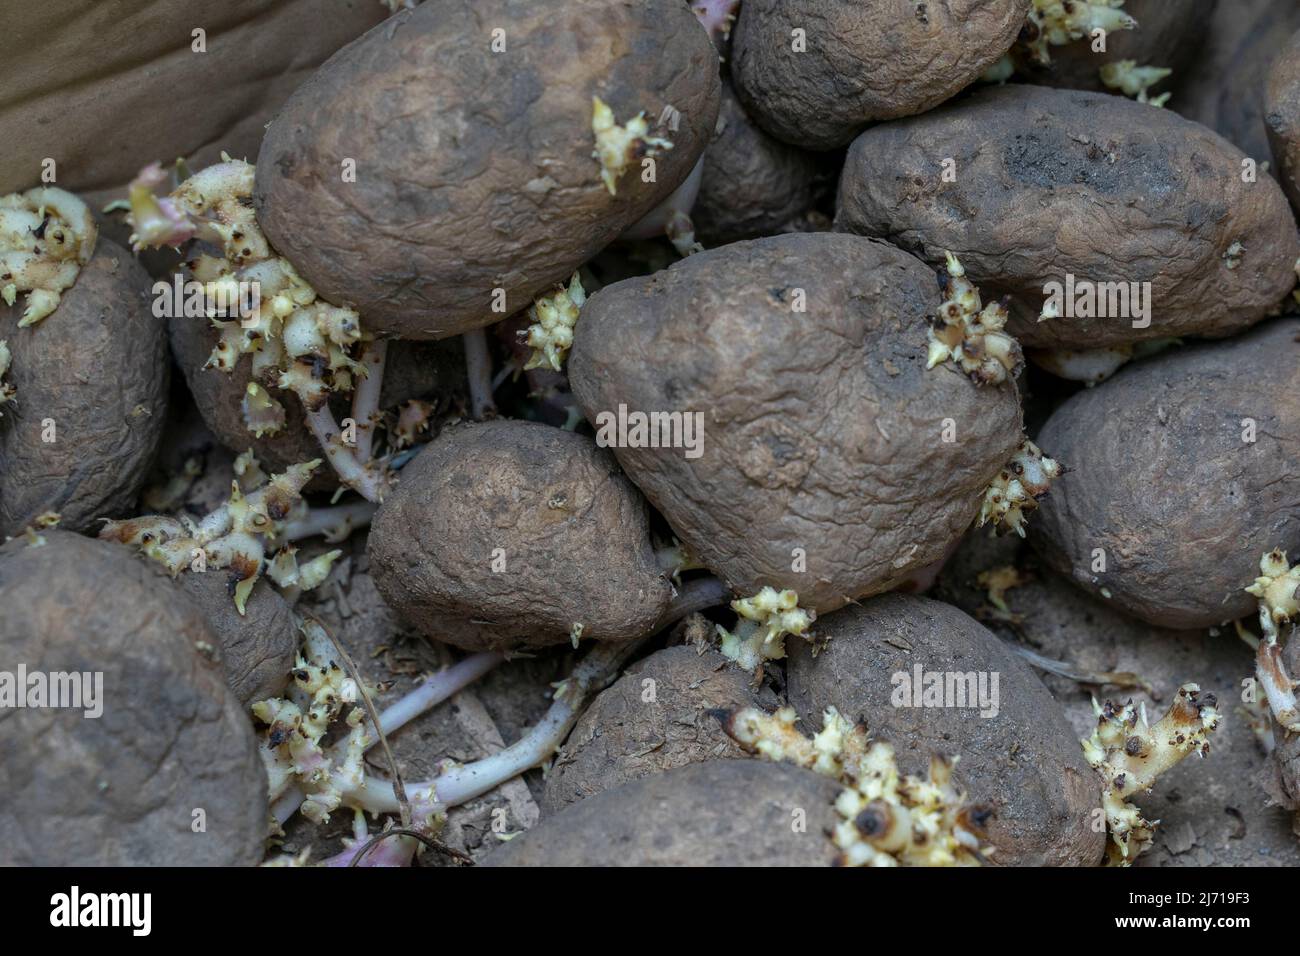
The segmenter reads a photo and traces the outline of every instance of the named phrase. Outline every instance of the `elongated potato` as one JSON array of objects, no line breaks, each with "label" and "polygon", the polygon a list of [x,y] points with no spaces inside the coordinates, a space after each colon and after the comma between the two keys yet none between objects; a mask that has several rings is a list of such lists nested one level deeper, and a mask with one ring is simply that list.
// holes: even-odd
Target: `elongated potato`
[{"label": "elongated potato", "polygon": [[[830,610],[854,598],[887,590],[945,553],[974,517],[983,491],[1011,456],[1020,439],[1020,415],[1015,385],[977,386],[948,362],[927,370],[926,317],[936,312],[940,297],[934,277],[920,262],[888,245],[840,234],[790,234],[734,244],[692,256],[653,276],[616,283],[595,293],[583,308],[570,361],[572,389],[601,442],[612,444],[622,466],[698,558],[742,595],[767,585],[797,590],[802,607]],[[671,432],[643,428],[639,439],[631,415],[678,414],[678,448]],[[620,411],[627,413],[625,435],[618,436]]]},{"label": "elongated potato", "polygon": [[[368,328],[412,338],[440,338],[490,324],[563,279],[663,200],[689,175],[713,130],[719,98],[717,55],[707,35],[681,0],[448,0],[401,12],[341,51],[293,96],[267,133],[257,164],[258,218],[274,246],[330,301],[359,309]],[[644,113],[644,130],[617,142],[621,129],[608,129],[608,170],[595,156],[594,97],[607,104],[620,128]],[[653,182],[647,182],[642,159],[653,159]]]},{"label": "elongated potato", "polygon": [[838,852],[827,834],[839,820],[832,806],[842,787],[832,779],[792,765],[755,760],[724,760],[703,762],[651,775],[578,802],[503,845],[482,862],[487,866],[810,866],[831,865]]},{"label": "elongated potato", "polygon": [[470,649],[508,649],[559,644],[579,638],[625,642],[651,631],[671,596],[671,587],[656,563],[644,499],[620,473],[611,456],[582,435],[538,423],[500,420],[445,431],[409,464],[375,516],[368,542],[372,575],[383,597],[400,615],[426,635]]},{"label": "elongated potato", "polygon": [[976,79],[1006,52],[1024,24],[1029,8],[1029,0],[958,0],[940,3],[911,0],[746,0],[741,7],[732,42],[731,70],[738,93],[748,112],[771,134],[791,144],[813,149],[829,149],[844,145],[869,122],[922,113],[957,93]]},{"label": "elongated potato", "polygon": [[[868,129],[852,146],[841,182],[837,227],[888,239],[932,262],[942,262],[945,249],[955,252],[987,296],[1009,292],[1014,298],[1010,329],[1023,345],[1044,348],[1092,348],[1169,336],[1233,334],[1264,318],[1292,289],[1300,243],[1286,199],[1270,176],[1244,183],[1243,155],[1219,136],[1168,111],[1105,94],[1008,85],[919,117]],[[1069,289],[1070,278],[1094,285],[1105,304],[1089,316],[1080,291],[1058,317],[1038,321],[1052,282]],[[1115,295],[1103,283],[1123,284],[1129,307]],[[1136,306],[1130,282],[1150,307],[1146,316]]]},{"label": "elongated potato", "polygon": [[[885,595],[818,620],[818,636],[826,642],[816,653],[806,642],[791,642],[787,672],[790,703],[811,725],[828,706],[866,723],[872,737],[894,745],[900,771],[924,776],[932,754],[959,758],[955,775],[967,791],[970,803],[991,809],[995,816],[986,826],[988,843],[995,848],[993,862],[1008,865],[1094,865],[1100,861],[1107,835],[1095,826],[1102,796],[1097,776],[1084,759],[1080,744],[1053,698],[1036,676],[979,623],[950,605],[915,596]],[[931,698],[926,675],[937,675],[941,686],[957,686],[947,675],[960,676],[965,699]]]},{"label": "elongated potato", "polygon": [[1172,628],[1205,627],[1255,612],[1255,599],[1243,591],[1256,577],[1260,555],[1274,548],[1300,548],[1300,506],[1292,483],[1300,468],[1300,322],[1282,318],[1229,342],[1188,346],[1133,365],[1099,387],[1076,394],[1051,416],[1039,436],[1073,469],[1057,483],[1030,529],[1030,540],[1048,563],[1079,585],[1152,624]]},{"label": "elongated potato", "polygon": [[62,515],[61,528],[76,531],[89,529],[97,518],[117,516],[130,509],[146,478],[164,426],[169,378],[165,320],[153,316],[148,299],[148,277],[125,250],[101,238],[91,261],[82,267],[73,286],[64,292],[55,311],[35,325],[18,328],[24,305],[21,295],[13,308],[0,303],[0,340],[6,341],[13,358],[5,380],[16,389],[15,401],[0,408],[0,538],[18,534],[39,515],[50,510]]}]

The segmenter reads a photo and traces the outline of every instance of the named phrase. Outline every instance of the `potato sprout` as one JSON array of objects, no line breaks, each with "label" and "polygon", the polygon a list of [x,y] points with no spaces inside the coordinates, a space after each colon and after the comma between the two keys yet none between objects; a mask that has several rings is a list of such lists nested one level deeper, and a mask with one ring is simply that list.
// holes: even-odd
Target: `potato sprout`
[{"label": "potato sprout", "polygon": [[1107,848],[1108,862],[1113,865],[1128,865],[1150,844],[1157,821],[1147,821],[1128,798],[1140,792],[1149,791],[1159,775],[1193,752],[1204,758],[1209,752],[1208,736],[1218,725],[1220,718],[1215,697],[1210,694],[1201,695],[1198,685],[1189,682],[1180,687],[1175,701],[1165,716],[1154,726],[1149,726],[1144,707],[1135,708],[1131,702],[1121,707],[1108,701],[1104,706],[1092,700],[1097,726],[1090,738],[1081,741],[1085,757],[1102,778],[1103,806],[1111,839]]},{"label": "potato sprout", "polygon": [[950,359],[977,384],[999,384],[1016,375],[1023,363],[1020,345],[1004,330],[1008,317],[1005,300],[983,306],[979,291],[966,277],[965,271],[954,254],[946,252],[946,274],[942,278],[942,289],[948,297],[940,306],[936,318],[927,333],[928,343],[927,369]]},{"label": "potato sprout", "polygon": [[724,716],[727,733],[743,746],[771,760],[793,763],[841,781],[845,787],[834,804],[841,819],[831,837],[841,852],[836,862],[848,866],[978,866],[992,851],[981,846],[983,809],[965,806],[966,795],[951,780],[955,762],[936,756],[931,759],[928,780],[900,774],[892,745],[870,740],[865,726],[848,722],[833,706],[824,711],[822,731],[808,739],[793,727],[797,717],[793,708],[785,707],[771,715],[751,706]]},{"label": "potato sprout", "polygon": [[[17,394],[16,389],[12,384],[3,381],[5,375],[8,371],[11,363],[11,353],[6,340],[0,340],[0,406],[13,402]],[[4,412],[0,411],[1,418]]]},{"label": "potato sprout", "polygon": [[673,143],[667,139],[649,136],[650,127],[643,111],[629,120],[625,126],[618,125],[612,110],[599,96],[593,96],[592,128],[596,147],[591,155],[600,162],[601,177],[610,195],[616,195],[616,184],[633,161],[640,158],[656,156],[659,152],[673,149]]},{"label": "potato sprout", "polygon": [[545,366],[557,372],[562,371],[564,360],[573,341],[573,331],[579,317],[580,310],[586,299],[586,293],[581,284],[579,275],[575,271],[567,288],[562,286],[550,295],[539,297],[529,311],[529,317],[534,321],[527,330],[520,330],[519,335],[534,352],[524,366],[525,371]]},{"label": "potato sprout", "polygon": [[58,307],[62,293],[73,285],[81,269],[93,256],[98,234],[97,226],[88,208],[77,196],[57,188],[36,188],[0,197],[0,300],[13,307],[18,293],[27,293],[27,303],[18,327],[30,326],[50,315]]},{"label": "potato sprout", "polygon": [[1288,633],[1293,630],[1300,613],[1300,565],[1291,568],[1284,551],[1275,549],[1262,556],[1260,563],[1260,576],[1245,590],[1259,599],[1259,618],[1263,637],[1256,649],[1256,676],[1264,691],[1274,718],[1290,733],[1300,732],[1300,704],[1295,697],[1294,684],[1282,661],[1282,637],[1279,625],[1288,625]]},{"label": "potato sprout", "polygon": [[1037,500],[1047,493],[1053,481],[1064,473],[1064,468],[1055,460],[1045,456],[1032,441],[1024,439],[1008,465],[1001,471],[985,492],[977,522],[979,528],[992,521],[999,530],[1011,529],[1024,538],[1024,526],[1027,515],[1038,507]]},{"label": "potato sprout", "polygon": [[785,656],[784,639],[787,635],[810,637],[807,632],[816,616],[815,612],[798,608],[798,593],[789,589],[778,592],[774,588],[765,586],[754,596],[730,602],[731,607],[740,616],[735,631],[729,631],[717,624],[716,632],[721,641],[721,653],[747,671],[761,677],[760,669],[765,661],[780,659]]},{"label": "potato sprout", "polygon": [[[255,465],[248,470],[255,476],[255,486],[243,489],[238,481],[232,482],[231,495],[227,502],[197,523],[186,516],[151,515],[118,521],[108,520],[98,534],[101,539],[112,540],[137,548],[145,556],[163,565],[173,577],[188,569],[197,572],[225,568],[230,570],[230,589],[240,614],[244,615],[246,602],[261,574],[268,546],[285,536],[285,520],[297,515],[301,521],[300,494],[320,460],[289,467],[284,473],[266,479]],[[293,548],[281,547],[267,568],[268,577],[282,586],[308,590],[323,582],[341,551],[331,551],[300,566]]]},{"label": "potato sprout", "polygon": [[1125,0],[1033,0],[1028,19],[1027,28],[1018,44],[1026,50],[1034,61],[1045,66],[1051,63],[1050,47],[1065,45],[1088,36],[1098,29],[1107,33],[1138,28],[1138,22],[1122,9]]},{"label": "potato sprout", "polygon": [[1142,103],[1148,103],[1156,107],[1163,107],[1172,94],[1168,92],[1150,98],[1147,90],[1172,74],[1172,69],[1148,66],[1139,67],[1135,61],[1126,59],[1105,64],[1100,69],[1101,80],[1108,88],[1116,89]]},{"label": "potato sprout", "polygon": [[[223,161],[186,179],[165,198],[153,195],[166,179],[157,162],[145,168],[129,186],[133,248],[181,244],[196,238],[219,247],[221,256],[201,254],[189,264],[196,280],[203,283],[208,313],[221,335],[205,367],[232,374],[242,355],[250,355],[252,377],[242,405],[246,427],[257,437],[278,432],[284,423],[284,409],[267,389],[292,390],[301,401],[309,425],[342,483],[370,500],[379,501],[392,478],[385,462],[369,459],[371,433],[379,418],[378,403],[387,343],[366,338],[357,312],[325,303],[287,260],[275,253],[258,225],[252,205],[255,166],[223,156]],[[331,394],[354,392],[352,415],[356,429],[355,442],[347,444],[328,404]]]}]

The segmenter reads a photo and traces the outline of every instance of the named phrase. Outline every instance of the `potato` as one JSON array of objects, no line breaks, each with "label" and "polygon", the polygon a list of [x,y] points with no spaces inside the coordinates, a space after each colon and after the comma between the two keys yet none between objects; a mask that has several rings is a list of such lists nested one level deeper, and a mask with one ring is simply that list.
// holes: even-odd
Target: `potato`
[{"label": "potato", "polygon": [[[1028,348],[1090,348],[1179,335],[1224,336],[1261,320],[1292,289],[1300,243],[1285,197],[1268,176],[1243,183],[1242,155],[1217,135],[1172,113],[1114,96],[1022,86],[981,91],[966,100],[914,119],[875,127],[859,137],[850,150],[840,188],[837,228],[890,239],[930,262],[943,262],[944,250],[953,250],[989,298],[1007,292],[1016,298],[1009,330]],[[1057,317],[1038,322],[1050,281],[1065,285],[1069,277],[1096,283],[1149,283],[1149,315],[1138,317],[1131,300],[1127,315]],[[940,161],[954,160],[955,182],[943,182]]]},{"label": "potato", "polygon": [[[368,328],[412,338],[442,338],[498,321],[497,306],[514,313],[572,272],[673,192],[694,167],[715,125],[719,92],[716,51],[686,5],[676,0],[451,0],[401,12],[340,52],[294,95],[268,131],[257,164],[257,205],[260,222],[274,246],[330,301],[358,309]],[[593,153],[593,96],[607,103],[620,125],[643,113],[651,128],[628,147],[629,168],[607,187]],[[655,182],[643,183],[641,157],[655,152]],[[678,111],[663,127],[657,125],[667,106]],[[342,171],[346,161],[355,161],[355,182]],[[673,147],[653,146],[653,138],[668,138]]]},{"label": "potato", "polygon": [[[650,277],[619,282],[595,293],[582,309],[569,366],[571,385],[585,414],[615,447],[619,462],[697,557],[740,595],[768,586],[796,589],[803,607],[825,612],[858,597],[890,589],[943,554],[973,519],[983,492],[1021,440],[1015,385],[977,387],[950,363],[926,370],[926,322],[940,302],[934,277],[917,260],[885,244],[834,234],[791,234],[729,245],[690,257]],[[622,406],[630,413],[679,412],[702,429],[691,447],[632,447],[598,427]],[[953,442],[941,440],[946,421],[955,429]]]},{"label": "potato", "polygon": [[0,864],[56,866],[251,865],[261,860],[268,819],[267,784],[251,722],[223,680],[219,647],[199,611],[148,563],[129,559],[118,546],[60,531],[45,531],[43,546],[18,538],[0,548],[0,673],[45,675],[98,673],[103,676],[96,707],[6,707],[0,742]]},{"label": "potato", "polygon": [[[6,91],[0,122],[6,133],[6,162],[0,170],[0,194],[31,186],[41,177],[43,160],[55,159],[60,187],[96,193],[94,206],[120,196],[123,188],[147,162],[185,157],[195,170],[219,160],[222,149],[237,157],[255,156],[266,125],[291,93],[330,53],[382,20],[388,11],[376,0],[231,0],[199,8],[170,0],[125,0],[108,5],[88,5],[76,0],[47,0],[41,4],[4,0],[6,30],[0,37],[0,87]],[[204,53],[193,50],[195,29],[203,29]]]},{"label": "potato", "polygon": [[574,727],[559,757],[547,773],[542,807],[547,813],[648,775],[707,760],[747,757],[745,750],[727,736],[717,718],[707,712],[757,705],[771,711],[777,705],[773,694],[752,689],[751,677],[715,651],[700,652],[689,645],[661,649],[629,667],[620,679],[598,695]]},{"label": "potato", "polygon": [[[1094,814],[1101,804],[1101,786],[1055,700],[1030,669],[978,622],[949,605],[916,596],[886,595],[818,620],[818,635],[825,643],[817,653],[805,642],[791,642],[787,673],[790,703],[809,725],[821,726],[817,716],[832,705],[847,717],[864,720],[873,738],[894,745],[900,772],[925,775],[932,754],[959,758],[954,777],[968,792],[968,803],[993,809],[995,816],[987,825],[987,844],[995,848],[994,862],[1004,865],[1095,865],[1102,857],[1107,834],[1096,831]],[[897,702],[903,677],[912,682],[917,668],[926,673],[973,674],[984,677],[996,714],[986,717],[974,699],[969,706],[913,706]]]},{"label": "potato", "polygon": [[1255,613],[1255,599],[1242,590],[1256,578],[1259,556],[1275,547],[1300,548],[1300,509],[1290,481],[1300,468],[1299,321],[1281,318],[1230,342],[1187,346],[1128,367],[1103,385],[1076,394],[1052,415],[1039,436],[1071,470],[1056,484],[1030,529],[1030,541],[1052,568],[1131,614],[1156,625],[1173,628],[1201,628]]},{"label": "potato", "polygon": [[74,285],[63,294],[56,311],[33,326],[17,328],[24,301],[21,295],[13,308],[0,303],[0,340],[7,340],[13,361],[6,378],[17,390],[17,400],[0,411],[0,538],[17,534],[45,511],[59,512],[64,530],[85,531],[99,518],[119,515],[131,509],[147,474],[164,426],[169,375],[164,322],[152,315],[147,292],[147,277],[126,251],[101,238],[91,261],[82,267]]},{"label": "potato", "polygon": [[472,650],[544,646],[567,642],[578,624],[581,638],[625,642],[651,631],[668,602],[672,589],[656,563],[644,500],[618,470],[613,458],[576,433],[525,421],[501,420],[447,430],[407,465],[373,520],[368,547],[373,577],[386,602],[425,635]]},{"label": "potato", "polygon": [[833,779],[794,766],[757,760],[719,760],[693,764],[644,777],[574,804],[503,845],[486,858],[483,866],[828,866],[838,854],[826,833],[839,821],[832,806],[841,788]]},{"label": "potato", "polygon": [[[251,448],[267,473],[277,473],[290,465],[322,457],[322,450],[306,423],[301,402],[289,390],[268,390],[285,409],[285,425],[278,433],[257,438],[246,426],[242,405],[247,384],[252,378],[250,357],[241,355],[231,373],[203,368],[218,338],[217,330],[205,320],[179,316],[168,323],[172,352],[206,424],[222,444],[238,453]],[[389,345],[380,400],[381,409],[392,411],[400,403],[436,392],[435,404],[442,405],[447,395],[463,395],[465,388],[464,354],[460,343],[426,344],[397,341]],[[314,475],[308,490],[318,491],[337,487],[337,478],[331,469],[322,468]],[[350,415],[350,400],[346,397],[335,397],[332,402],[336,422]]]},{"label": "potato", "polygon": [[968,86],[1007,51],[1025,23],[1030,0],[967,0],[939,3],[910,0],[745,0],[733,33],[731,67],[737,94],[750,115],[773,136],[803,148],[823,150],[845,145],[868,123],[926,112]]},{"label": "potato", "polygon": [[1294,208],[1300,211],[1300,32],[1296,32],[1276,58],[1267,77],[1265,96],[1266,120],[1270,147],[1277,164],[1279,179]]},{"label": "potato", "polygon": [[768,136],[745,114],[729,84],[724,83],[716,133],[704,153],[700,189],[691,215],[699,241],[712,246],[776,233],[812,207],[817,197],[816,178],[821,170],[817,157]]},{"label": "potato", "polygon": [[[1157,90],[1164,90],[1200,66],[1195,57],[1207,34],[1217,0],[1124,0],[1122,10],[1137,21],[1138,27],[1132,30],[1111,30],[1106,37],[1106,51],[1093,52],[1091,37],[1084,37],[1063,46],[1049,46],[1051,62],[1046,68],[1033,68],[1022,62],[1022,71],[1028,80],[1046,85],[1103,91],[1108,89],[1101,80],[1100,69],[1104,64],[1132,60],[1139,66],[1172,69],[1172,75],[1156,85]],[[1238,0],[1225,0],[1230,7]]]},{"label": "potato", "polygon": [[208,626],[220,644],[226,681],[240,704],[246,707],[257,701],[281,695],[288,682],[288,676],[295,663],[300,640],[291,608],[267,580],[258,581],[246,603],[244,615],[240,615],[231,597],[227,574],[217,573],[183,573],[176,580],[178,586],[202,612]]},{"label": "potato", "polygon": [[1300,5],[1274,0],[1221,0],[1216,7],[1197,63],[1185,72],[1170,104],[1179,113],[1215,130],[1260,164],[1271,158],[1264,117],[1264,85],[1268,68],[1294,31],[1300,28]]}]

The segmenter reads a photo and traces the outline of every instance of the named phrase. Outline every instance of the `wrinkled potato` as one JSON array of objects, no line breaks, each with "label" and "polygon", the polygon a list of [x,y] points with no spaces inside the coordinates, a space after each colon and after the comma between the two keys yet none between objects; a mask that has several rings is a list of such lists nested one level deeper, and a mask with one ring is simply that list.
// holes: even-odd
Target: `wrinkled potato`
[{"label": "wrinkled potato", "polygon": [[1282,318],[1228,342],[1187,346],[1125,368],[1105,384],[1076,394],[1051,416],[1039,436],[1071,470],[1057,482],[1030,528],[1030,540],[1051,567],[1087,590],[1150,623],[1169,628],[1200,628],[1254,613],[1256,600],[1243,590],[1255,579],[1260,555],[1274,548],[1300,548],[1300,507],[1291,482],[1300,469],[1300,345],[1300,322]]},{"label": "wrinkled potato", "polygon": [[[265,127],[291,92],[338,48],[382,20],[388,11],[376,0],[229,0],[197,10],[191,5],[163,0],[128,0],[110,5],[87,5],[77,0],[47,0],[39,4],[4,0],[6,30],[0,37],[0,86],[6,93],[0,124],[6,131],[6,162],[0,172],[0,194],[28,186],[40,175],[46,157],[56,160],[60,187],[95,193],[95,200],[120,198],[121,189],[148,162],[184,157],[195,170],[218,160],[222,149],[237,157],[256,155]],[[203,52],[195,50],[197,28],[203,29]]]},{"label": "wrinkled potato", "polygon": [[[285,409],[285,424],[279,432],[258,437],[247,427],[243,411],[244,390],[252,377],[250,356],[240,356],[232,372],[203,368],[218,340],[218,330],[203,318],[179,317],[168,322],[172,352],[206,424],[222,444],[238,453],[251,448],[264,470],[277,474],[290,465],[322,457],[321,448],[306,423],[301,401],[288,390],[269,389],[270,393]],[[435,391],[441,395],[462,393],[465,379],[463,350],[460,343],[430,344],[396,341],[389,345],[379,408],[391,412],[400,402],[426,396]],[[321,468],[314,475],[308,489],[312,492],[335,487],[338,479],[331,469]],[[350,400],[345,396],[335,396],[331,402],[336,422],[350,415]]]},{"label": "wrinkled potato", "polygon": [[1266,74],[1271,63],[1295,30],[1300,29],[1300,4],[1270,0],[1222,0],[1217,5],[1196,63],[1173,81],[1181,80],[1169,105],[1182,115],[1213,129],[1261,164],[1271,158],[1265,123],[1264,88]]},{"label": "wrinkled potato", "polygon": [[16,535],[45,511],[58,512],[65,530],[87,530],[97,518],[115,516],[130,510],[147,474],[164,426],[169,374],[164,321],[153,316],[149,302],[147,277],[125,250],[101,238],[91,261],[82,267],[74,285],[63,293],[57,310],[33,326],[17,328],[24,307],[21,295],[13,308],[0,303],[0,340],[6,340],[13,360],[5,379],[16,388],[16,401],[0,411],[0,537]]},{"label": "wrinkled potato", "polygon": [[612,457],[581,435],[540,424],[514,420],[501,420],[447,430],[407,465],[373,520],[368,545],[372,575],[384,599],[411,624],[430,637],[470,649],[507,649],[564,643],[573,637],[619,642],[645,635],[654,627],[671,596],[671,586],[658,567],[649,535],[647,508],[639,493],[620,473]]},{"label": "wrinkled potato", "polygon": [[[1140,67],[1168,68],[1174,73],[1156,86],[1157,91],[1165,89],[1199,67],[1196,56],[1207,35],[1217,0],[1124,0],[1122,10],[1138,22],[1138,28],[1130,30],[1112,30],[1106,36],[1104,52],[1093,52],[1091,38],[1086,36],[1065,45],[1048,47],[1051,61],[1047,67],[1026,69],[1026,78],[1033,82],[1047,85],[1103,91],[1108,89],[1101,79],[1100,68],[1108,63],[1130,60]],[[1234,6],[1238,0],[1226,0],[1228,6]]]},{"label": "wrinkled potato", "polygon": [[5,710],[0,746],[0,864],[59,866],[188,865],[253,865],[262,858],[268,815],[267,784],[250,720],[224,682],[219,648],[201,613],[147,563],[130,559],[115,545],[60,531],[46,531],[41,546],[17,538],[0,548],[0,672],[51,675],[102,672],[101,715],[84,716],[99,708],[25,707]]},{"label": "wrinkled potato", "polygon": [[[326,299],[359,310],[368,328],[412,338],[442,338],[499,321],[495,290],[504,290],[506,311],[515,312],[572,272],[673,192],[693,169],[715,125],[719,92],[716,51],[686,5],[677,0],[450,0],[399,13],[341,51],[293,96],[267,133],[257,164],[257,216],[272,243]],[[593,155],[593,96],[606,102],[621,126],[643,113],[649,128],[621,153],[627,171],[602,182],[602,164]],[[643,182],[642,156],[655,159],[654,182]],[[340,171],[347,160],[355,160],[355,182]],[[660,126],[666,106],[678,113]]]},{"label": "wrinkled potato", "polygon": [[1270,145],[1277,164],[1279,179],[1293,206],[1300,211],[1300,32],[1296,32],[1278,55],[1268,74],[1265,95],[1266,121]]},{"label": "wrinkled potato", "polygon": [[818,157],[769,137],[748,118],[728,83],[724,83],[716,134],[705,150],[699,193],[691,214],[697,237],[710,246],[777,233],[812,207],[817,197]]},{"label": "wrinkled potato", "polygon": [[[940,297],[934,277],[919,261],[885,244],[835,234],[792,234],[730,245],[693,256],[649,277],[618,282],[595,293],[582,309],[569,366],[571,385],[588,420],[598,425],[618,410],[696,414],[703,434],[697,448],[614,447],[618,460],[697,558],[742,595],[770,586],[797,590],[801,606],[825,612],[856,598],[890,589],[942,555],[975,517],[983,491],[1006,463],[1020,440],[1020,413],[1014,384],[979,387],[948,362],[927,371],[926,318],[937,310]],[[941,440],[946,420],[955,430],[953,442]]]},{"label": "wrinkled potato", "polygon": [[202,612],[208,626],[219,642],[227,684],[244,707],[260,700],[280,696],[288,682],[288,676],[295,663],[299,644],[299,635],[290,606],[266,580],[259,581],[246,602],[244,615],[240,615],[230,594],[227,575],[218,571],[213,573],[183,573],[176,580],[178,586]]},{"label": "wrinkled potato", "polygon": [[847,144],[867,123],[918,114],[940,104],[973,82],[1008,50],[1026,20],[1030,0],[964,0],[936,4],[909,0],[744,0],[733,35],[731,69],[738,96],[751,117],[775,137],[803,148],[824,150]]},{"label": "wrinkled potato", "polygon": [[649,775],[576,803],[506,843],[487,857],[484,866],[819,866],[832,864],[838,852],[827,834],[839,820],[832,806],[841,788],[833,779],[798,767],[759,760],[711,760]]},{"label": "wrinkled potato", "polygon": [[[1009,328],[1025,347],[1088,348],[1182,335],[1222,336],[1238,332],[1263,318],[1292,289],[1300,243],[1286,199],[1269,176],[1243,183],[1242,155],[1217,135],[1166,110],[1104,94],[1009,85],[980,92],[966,100],[919,117],[869,129],[851,147],[840,188],[837,227],[889,240],[933,263],[942,262],[945,250],[953,250],[988,298],[1005,293],[1015,296]],[[1149,315],[1061,316],[1039,321],[1049,282],[1066,284],[1068,275],[1096,283],[1150,283]],[[943,182],[942,159],[954,160],[955,181]]]},{"label": "wrinkled potato", "polygon": [[618,681],[598,695],[572,730],[561,755],[547,773],[542,807],[547,813],[647,775],[707,760],[747,757],[746,752],[726,734],[711,710],[728,711],[748,705],[774,709],[774,694],[753,690],[751,677],[714,650],[702,653],[690,645],[661,649],[629,667]]},{"label": "wrinkled potato", "polygon": [[[1096,865],[1102,857],[1107,835],[1094,826],[1102,798],[1099,783],[1055,700],[1030,669],[980,624],[950,605],[912,595],[886,595],[818,620],[818,637],[825,642],[817,653],[805,642],[792,642],[787,669],[790,703],[808,724],[820,725],[817,716],[832,705],[849,718],[864,720],[872,737],[895,746],[900,772],[924,776],[932,754],[959,758],[954,776],[968,794],[968,803],[993,810],[985,842],[997,850],[991,861],[1004,865]],[[896,703],[902,677],[912,681],[917,666],[926,671],[984,675],[992,706],[982,711],[976,699],[967,706],[918,706]],[[992,695],[994,674],[998,675],[996,695]]]}]

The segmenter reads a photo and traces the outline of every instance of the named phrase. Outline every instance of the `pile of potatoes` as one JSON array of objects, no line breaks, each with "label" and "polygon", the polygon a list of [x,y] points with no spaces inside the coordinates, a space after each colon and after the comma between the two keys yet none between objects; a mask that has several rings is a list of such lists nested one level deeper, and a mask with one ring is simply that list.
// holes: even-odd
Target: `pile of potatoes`
[{"label": "pile of potatoes", "polygon": [[[1078,0],[423,0],[239,0],[212,12],[175,0],[130,0],[134,18],[48,3],[0,39],[9,151],[0,182],[0,864],[45,865],[405,864],[438,865],[1184,865],[1300,863],[1300,719],[1288,673],[1300,670],[1300,573],[1286,562],[1300,547],[1300,14],[1289,0]],[[371,838],[404,800],[425,840]],[[251,313],[213,311],[218,289],[261,282]],[[411,709],[412,695],[469,672],[449,705]],[[198,285],[201,309],[177,310],[172,288]],[[944,676],[980,688],[974,700],[943,695]],[[398,770],[410,799],[388,795]]]}]

